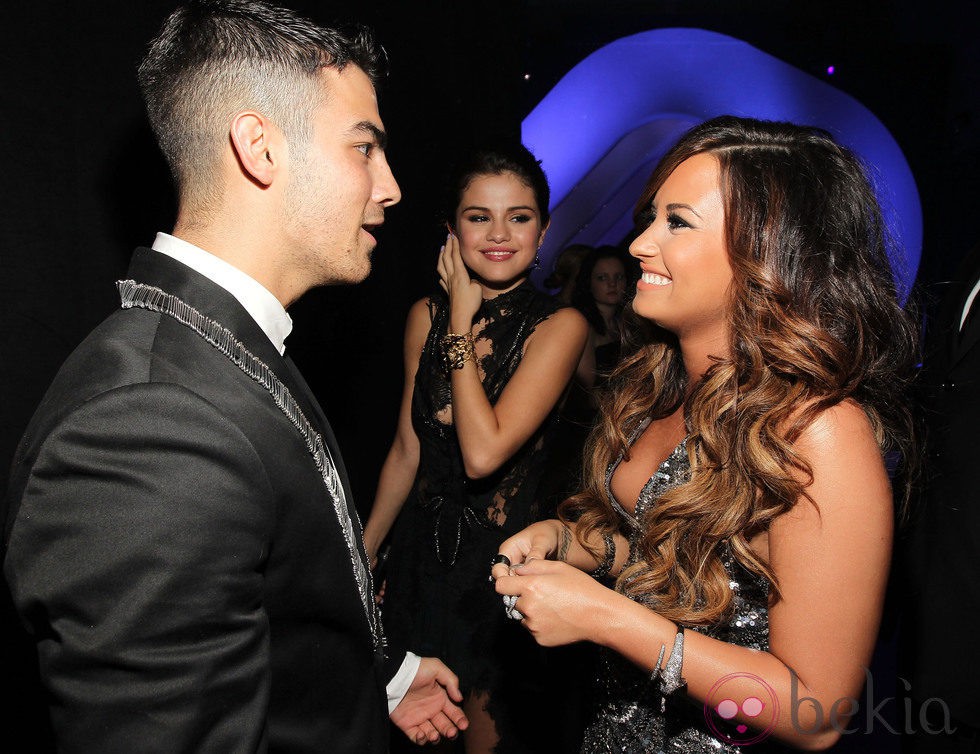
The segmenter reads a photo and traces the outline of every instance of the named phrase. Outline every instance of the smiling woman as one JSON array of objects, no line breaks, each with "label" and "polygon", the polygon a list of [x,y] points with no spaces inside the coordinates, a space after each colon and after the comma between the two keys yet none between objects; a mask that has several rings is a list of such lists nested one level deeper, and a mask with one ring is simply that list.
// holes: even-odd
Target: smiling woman
[{"label": "smiling woman", "polygon": [[406,382],[396,438],[381,473],[377,496],[364,534],[368,552],[374,558],[395,522],[385,595],[385,617],[391,634],[408,638],[408,648],[423,655],[433,651],[459,674],[470,725],[463,735],[467,753],[543,750],[524,736],[541,729],[522,695],[521,679],[534,646],[519,626],[506,620],[503,605],[486,583],[486,569],[500,542],[536,519],[536,493],[550,447],[556,409],[582,353],[587,329],[582,315],[535,290],[527,278],[548,225],[548,184],[536,160],[520,144],[479,151],[462,162],[452,184],[448,221],[452,229],[438,260],[441,290],[416,303],[410,312],[405,341]]},{"label": "smiling woman", "polygon": [[723,347],[727,326],[727,302],[732,275],[724,238],[725,219],[720,180],[720,162],[711,154],[698,154],[685,161],[672,172],[640,216],[640,227],[647,225],[631,246],[630,252],[640,261],[641,274],[632,308],[636,313],[670,331]]},{"label": "smiling woman", "polygon": [[[629,250],[642,266],[627,342],[633,346],[613,375],[585,472],[587,489],[562,505],[561,520],[536,523],[500,546],[515,567],[493,566],[497,592],[514,597],[527,629],[545,646],[590,640],[601,646],[600,705],[582,751],[736,752],[771,735],[805,750],[827,748],[840,737],[855,706],[842,710],[837,700],[858,696],[877,633],[890,559],[894,504],[882,455],[896,450],[907,463],[914,458],[905,388],[914,364],[915,326],[898,305],[881,218],[871,187],[856,157],[819,129],[723,116],[692,129],[670,150],[654,171],[638,203],[636,220],[643,229]],[[589,577],[589,571],[617,576],[614,590]],[[805,696],[813,703],[805,710],[791,703]]]},{"label": "smiling woman", "polygon": [[512,171],[499,174],[482,175],[472,179],[462,195],[454,222],[463,262],[479,284],[490,291],[503,292],[516,286],[524,279],[536,256],[545,234],[533,189]]}]

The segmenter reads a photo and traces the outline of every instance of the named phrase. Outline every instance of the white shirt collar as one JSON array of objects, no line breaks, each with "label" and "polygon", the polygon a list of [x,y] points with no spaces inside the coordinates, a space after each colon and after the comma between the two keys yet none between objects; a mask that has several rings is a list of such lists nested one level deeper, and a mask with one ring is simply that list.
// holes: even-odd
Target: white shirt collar
[{"label": "white shirt collar", "polygon": [[284,354],[286,337],[291,333],[293,322],[279,300],[267,289],[247,274],[220,258],[186,241],[165,233],[157,233],[152,249],[168,256],[196,271],[227,291],[237,299],[268,337],[280,354]]},{"label": "white shirt collar", "polygon": [[978,280],[973,287],[967,299],[961,314],[959,325],[959,329],[962,330],[971,309],[975,305],[975,301],[980,293],[980,280]]}]

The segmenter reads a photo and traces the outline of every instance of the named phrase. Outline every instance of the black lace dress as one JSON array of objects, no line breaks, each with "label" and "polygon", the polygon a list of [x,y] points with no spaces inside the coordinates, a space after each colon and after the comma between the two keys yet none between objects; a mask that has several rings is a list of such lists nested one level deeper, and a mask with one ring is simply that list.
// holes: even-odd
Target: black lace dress
[{"label": "black lace dress", "polygon": [[[597,678],[598,712],[587,729],[582,749],[583,754],[703,754],[719,752],[729,754],[750,751],[754,754],[783,749],[768,742],[767,725],[779,711],[774,695],[762,680],[758,678],[759,718],[761,729],[749,728],[740,729],[718,714],[717,709],[725,700],[725,685],[729,679],[720,678],[707,705],[696,704],[680,691],[665,697],[660,692],[659,681],[652,681],[649,674],[613,651],[602,648]],[[722,625],[692,629],[724,641],[762,651],[768,650],[768,583],[743,568],[726,549],[721,555],[734,595],[735,607],[732,617]],[[643,533],[644,515],[666,491],[689,479],[690,469],[686,441],[682,441],[654,473],[641,490],[635,509],[630,514],[611,492],[611,478],[622,459],[622,455],[609,467],[606,477],[606,493],[619,515],[630,544],[629,564],[635,563],[639,556],[637,547]],[[632,434],[632,443],[649,423],[644,421]],[[659,648],[651,648],[651,657],[655,657]]]},{"label": "black lace dress", "polygon": [[[384,611],[387,634],[406,641],[409,649],[423,656],[436,655],[458,674],[464,691],[490,691],[492,698],[501,687],[513,688],[506,677],[520,672],[507,669],[534,648],[523,627],[505,617],[502,601],[488,581],[491,558],[497,553],[499,543],[536,520],[535,497],[545,461],[555,411],[505,464],[487,479],[467,479],[452,418],[450,379],[442,364],[440,342],[448,329],[449,307],[444,293],[430,300],[431,327],[420,358],[412,404],[412,422],[420,443],[420,460],[413,490],[401,513],[393,533]],[[474,320],[476,354],[484,389],[491,404],[495,404],[522,359],[525,342],[536,326],[560,308],[560,304],[526,283],[483,303]]]}]

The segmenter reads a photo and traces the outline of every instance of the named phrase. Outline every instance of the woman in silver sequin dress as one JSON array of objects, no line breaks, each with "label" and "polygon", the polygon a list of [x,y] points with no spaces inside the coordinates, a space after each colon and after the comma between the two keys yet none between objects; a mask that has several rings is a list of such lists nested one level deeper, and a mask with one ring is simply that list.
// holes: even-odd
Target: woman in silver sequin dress
[{"label": "woman in silver sequin dress", "polygon": [[[588,640],[601,645],[600,708],[588,730],[583,752],[735,752],[769,738],[807,749],[827,748],[840,737],[854,711],[877,634],[891,552],[893,497],[882,456],[893,449],[909,455],[910,418],[902,393],[914,363],[915,329],[897,301],[878,203],[856,157],[818,129],[722,116],[693,129],[661,160],[637,206],[639,234],[629,249],[643,269],[633,304],[632,343],[610,382],[583,492],[564,503],[560,520],[536,523],[500,546],[513,565],[494,565],[497,592],[514,597],[525,626],[544,646]],[[614,589],[603,585],[602,574],[615,578]]]}]

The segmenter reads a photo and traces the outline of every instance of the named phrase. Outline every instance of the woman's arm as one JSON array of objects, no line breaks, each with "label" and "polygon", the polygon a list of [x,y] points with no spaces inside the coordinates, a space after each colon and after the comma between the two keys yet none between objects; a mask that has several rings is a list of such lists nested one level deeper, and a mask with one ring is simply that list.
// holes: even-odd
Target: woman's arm
[{"label": "woman's arm", "polygon": [[[470,478],[484,477],[494,472],[526,442],[556,405],[575,369],[586,341],[588,326],[581,314],[569,307],[554,313],[538,325],[525,343],[523,358],[494,406],[486,396],[474,359],[467,359],[460,369],[452,369],[453,418],[466,472]],[[471,334],[474,314],[479,306],[479,286],[471,280],[460,255],[458,239],[451,234],[440,256],[439,269],[442,284],[450,298],[450,332],[457,334]]]},{"label": "woman's arm", "polygon": [[588,335],[586,345],[576,368],[576,378],[583,387],[589,389],[595,385],[596,379],[595,343],[596,335],[595,330],[590,326],[588,329]]},{"label": "woman's arm", "polygon": [[[506,555],[512,564],[518,566],[535,559],[551,559],[567,563],[582,571],[589,572],[596,570],[600,563],[579,541],[574,524],[567,524],[553,519],[535,523],[503,542],[498,549],[499,553]],[[628,542],[622,534],[617,532],[612,535],[613,559],[608,575],[616,577],[623,567],[628,556]],[[593,532],[588,541],[600,554],[606,552],[606,542],[600,533]],[[503,565],[494,565],[492,575],[495,579],[508,574],[508,568]]]},{"label": "woman's arm", "polygon": [[376,562],[379,548],[390,530],[411,490],[418,467],[419,457],[419,442],[412,425],[411,408],[415,379],[423,346],[430,327],[430,321],[427,298],[414,303],[409,312],[404,343],[405,379],[396,435],[382,468],[376,494],[364,532],[365,546],[372,565]]},{"label": "woman's arm", "polygon": [[[825,749],[838,739],[855,707],[878,631],[890,561],[893,513],[891,490],[877,444],[863,410],[851,401],[826,410],[796,443],[796,450],[812,467],[813,483],[806,489],[813,502],[803,499],[772,524],[769,533],[769,558],[781,588],[781,600],[770,609],[770,651],[760,652],[686,631],[682,672],[690,696],[703,704],[718,681],[734,673],[741,677],[725,686],[726,696],[738,704],[736,721],[757,728],[765,716],[748,717],[742,708],[744,699],[761,696],[759,678],[771,687],[778,701],[778,716],[771,731],[777,738],[803,749]],[[522,575],[497,579],[497,592],[520,595],[517,607],[526,617],[526,626],[542,644],[558,644],[587,639],[612,648],[645,670],[653,669],[662,644],[671,650],[677,630],[675,624],[563,564],[534,560],[516,571]]]},{"label": "woman's arm", "polygon": [[451,377],[453,400],[453,417],[467,475],[473,478],[484,477],[494,472],[524,444],[542,423],[560,399],[580,357],[587,333],[585,321],[577,311],[567,308],[558,311],[539,324],[526,342],[524,356],[495,405],[489,404],[474,361],[468,360],[462,369],[454,370]]}]

